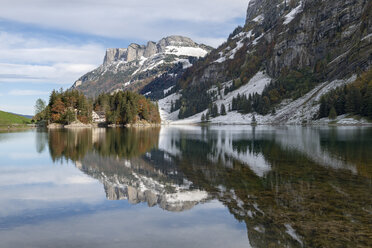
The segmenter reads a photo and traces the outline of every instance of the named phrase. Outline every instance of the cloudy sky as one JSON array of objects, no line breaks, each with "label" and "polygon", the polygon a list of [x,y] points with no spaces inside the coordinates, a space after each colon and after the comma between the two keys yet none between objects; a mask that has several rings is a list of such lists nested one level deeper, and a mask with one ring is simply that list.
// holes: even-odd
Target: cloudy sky
[{"label": "cloudy sky", "polygon": [[187,36],[200,43],[204,43],[215,47],[222,43],[235,27],[244,24],[246,9],[250,0],[104,0],[1,0],[0,17],[0,110],[25,114],[33,114],[35,100],[40,97],[47,100],[49,92],[53,89],[66,88],[70,87],[74,81],[85,73],[93,69],[102,63],[106,47],[126,47],[132,42],[143,44],[150,40],[157,41],[169,35],[182,35]]}]

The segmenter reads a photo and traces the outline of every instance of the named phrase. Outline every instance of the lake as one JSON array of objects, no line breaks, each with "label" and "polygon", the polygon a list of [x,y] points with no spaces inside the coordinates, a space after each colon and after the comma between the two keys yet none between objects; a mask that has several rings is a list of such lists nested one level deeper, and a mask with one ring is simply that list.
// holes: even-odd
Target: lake
[{"label": "lake", "polygon": [[372,247],[372,128],[362,127],[285,127],[213,126],[209,127],[187,126],[173,127],[132,129],[32,130],[21,132],[0,132],[0,233],[1,247],[158,247]]}]

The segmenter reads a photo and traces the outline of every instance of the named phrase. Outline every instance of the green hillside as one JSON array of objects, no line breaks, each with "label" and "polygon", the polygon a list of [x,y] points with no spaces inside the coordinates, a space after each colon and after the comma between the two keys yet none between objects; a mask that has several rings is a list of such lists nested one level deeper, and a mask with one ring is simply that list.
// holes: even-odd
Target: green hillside
[{"label": "green hillside", "polygon": [[19,124],[28,124],[32,121],[30,119],[20,116],[13,114],[8,113],[6,112],[0,111],[0,125],[4,125]]}]

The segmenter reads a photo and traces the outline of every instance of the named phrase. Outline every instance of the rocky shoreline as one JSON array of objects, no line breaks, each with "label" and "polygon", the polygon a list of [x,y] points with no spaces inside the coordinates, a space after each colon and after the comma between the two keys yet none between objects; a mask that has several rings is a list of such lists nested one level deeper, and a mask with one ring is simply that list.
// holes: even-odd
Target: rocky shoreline
[{"label": "rocky shoreline", "polygon": [[75,129],[92,128],[96,128],[100,127],[105,128],[121,128],[142,127],[160,127],[161,125],[162,124],[150,123],[143,121],[141,121],[136,123],[123,125],[124,124],[112,124],[100,123],[86,124],[79,122],[74,122],[68,125],[60,124],[56,123],[52,123],[48,125],[47,126],[48,129],[65,129],[63,128],[70,129]]},{"label": "rocky shoreline", "polygon": [[86,124],[79,122],[74,122],[68,125],[66,125],[55,123],[50,124],[46,127],[49,129],[60,129],[65,128],[69,129],[76,128],[91,128],[95,126],[92,124]]}]

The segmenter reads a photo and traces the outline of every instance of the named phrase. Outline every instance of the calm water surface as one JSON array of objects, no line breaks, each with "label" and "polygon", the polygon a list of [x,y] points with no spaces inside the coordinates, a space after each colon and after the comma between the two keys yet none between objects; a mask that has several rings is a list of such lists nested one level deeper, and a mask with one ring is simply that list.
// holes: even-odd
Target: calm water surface
[{"label": "calm water surface", "polygon": [[121,129],[61,130],[50,131],[40,130],[11,133],[0,133],[0,247],[199,247],[372,247],[372,128],[333,127],[237,127],[172,127],[125,130]]}]

